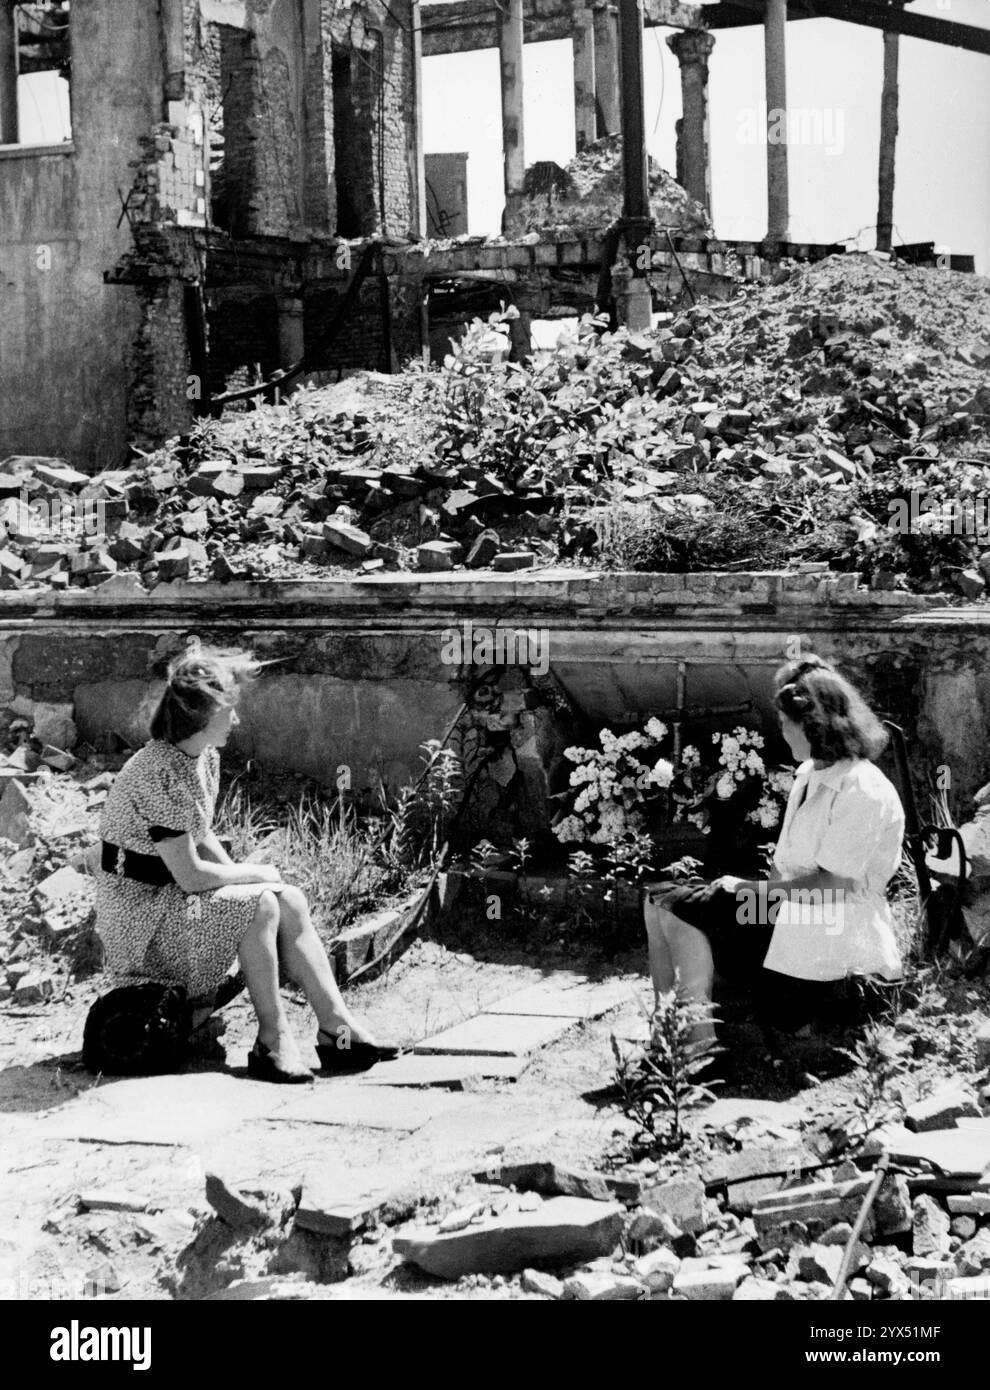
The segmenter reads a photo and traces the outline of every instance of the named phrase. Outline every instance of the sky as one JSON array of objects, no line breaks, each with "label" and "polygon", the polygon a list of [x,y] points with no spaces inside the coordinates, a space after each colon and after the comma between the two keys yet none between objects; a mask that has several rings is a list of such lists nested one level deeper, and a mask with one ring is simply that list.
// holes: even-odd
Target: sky
[{"label": "sky", "polygon": [[[829,242],[858,237],[851,245],[874,246],[883,44],[880,30],[827,20],[790,22],[787,29],[788,107],[807,115],[791,117],[801,142],[790,147],[791,240]],[[954,254],[974,254],[979,273],[990,274],[990,57],[901,36],[900,45],[900,117],[895,180],[895,242],[933,241]],[[753,139],[763,121],[764,81],[762,27],[716,31],[709,69],[713,220],[717,236],[757,241],[766,234],[766,146]],[[497,234],[503,205],[498,55],[492,50],[424,60],[424,138],[427,153],[467,151],[470,232]],[[524,68],[525,157],[527,165],[543,159],[565,164],[575,152],[571,43],[526,44]],[[648,148],[666,169],[674,171],[674,126],[681,113],[679,67],[664,40],[671,30],[648,29],[644,45]],[[921,0],[910,12],[990,28],[990,0]]]}]

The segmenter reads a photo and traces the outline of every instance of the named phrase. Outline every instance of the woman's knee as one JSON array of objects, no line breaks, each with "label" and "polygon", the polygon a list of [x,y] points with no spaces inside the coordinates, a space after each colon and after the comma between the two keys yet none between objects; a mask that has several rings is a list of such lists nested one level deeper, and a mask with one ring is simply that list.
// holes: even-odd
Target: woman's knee
[{"label": "woman's knee", "polygon": [[667,909],[657,904],[652,904],[648,902],[645,909],[645,920],[647,933],[650,938],[664,940],[670,943],[688,925]]},{"label": "woman's knee", "polygon": [[296,887],[287,887],[279,892],[277,900],[279,909],[279,927],[284,931],[295,934],[307,928],[309,924],[309,913],[307,900],[304,893]]},{"label": "woman's knee", "polygon": [[257,935],[263,937],[274,937],[279,924],[280,910],[277,896],[271,891],[267,889],[258,895],[252,925],[252,931]]}]

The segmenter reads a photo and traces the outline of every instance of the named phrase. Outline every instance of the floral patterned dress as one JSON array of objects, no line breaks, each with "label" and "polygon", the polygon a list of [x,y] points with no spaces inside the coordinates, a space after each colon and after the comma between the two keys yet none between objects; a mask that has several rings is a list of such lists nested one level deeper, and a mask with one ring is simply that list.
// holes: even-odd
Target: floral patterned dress
[{"label": "floral patterned dress", "polygon": [[[193,998],[210,993],[222,981],[236,957],[241,940],[252,923],[257,905],[256,895],[227,887],[186,896],[175,882],[159,886],[125,876],[119,863],[117,872],[97,871],[97,928],[105,946],[107,966],[117,986],[151,982],[183,986]],[[133,756],[121,770],[106,800],[101,821],[101,839],[123,850],[156,857],[162,840],[188,831],[196,844],[211,829],[219,783],[219,752],[211,747],[195,758],[168,742],[153,739]]]}]

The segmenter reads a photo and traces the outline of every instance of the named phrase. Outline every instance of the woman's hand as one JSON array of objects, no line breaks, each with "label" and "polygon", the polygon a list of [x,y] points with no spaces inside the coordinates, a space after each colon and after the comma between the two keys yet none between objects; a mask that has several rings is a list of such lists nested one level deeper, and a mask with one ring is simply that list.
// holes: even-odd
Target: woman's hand
[{"label": "woman's hand", "polygon": [[245,867],[249,867],[256,876],[256,881],[261,883],[282,884],[282,874],[274,865],[264,864],[253,864]]},{"label": "woman's hand", "polygon": [[739,892],[740,890],[751,886],[748,881],[741,878],[730,875],[723,875],[713,881],[712,886],[734,894]]}]

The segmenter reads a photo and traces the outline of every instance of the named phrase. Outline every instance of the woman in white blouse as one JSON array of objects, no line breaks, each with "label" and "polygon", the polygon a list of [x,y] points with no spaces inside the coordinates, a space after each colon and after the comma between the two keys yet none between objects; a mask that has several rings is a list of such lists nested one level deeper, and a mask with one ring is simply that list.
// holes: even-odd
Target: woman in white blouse
[{"label": "woman in white blouse", "polygon": [[[800,1023],[800,1004],[821,993],[823,985],[854,975],[896,981],[902,970],[885,889],[900,864],[905,818],[896,789],[873,762],[888,741],[883,727],[850,683],[818,657],[787,664],[777,673],[775,701],[784,737],[800,765],[789,799],[769,881],[722,877],[711,884],[653,885],[647,890],[645,911],[653,985],[658,995],[677,986],[686,1000],[710,1001],[714,972],[730,977],[754,973],[771,998],[789,1005],[775,1010],[777,1022]],[[712,1038],[710,1025],[696,1031],[699,1043]]]}]

